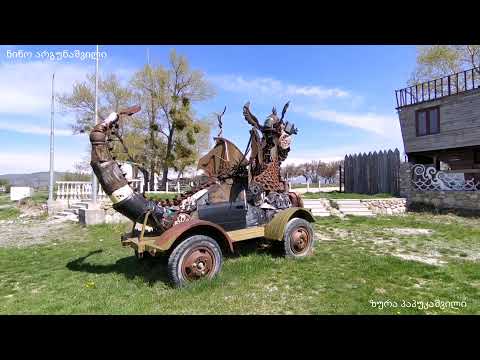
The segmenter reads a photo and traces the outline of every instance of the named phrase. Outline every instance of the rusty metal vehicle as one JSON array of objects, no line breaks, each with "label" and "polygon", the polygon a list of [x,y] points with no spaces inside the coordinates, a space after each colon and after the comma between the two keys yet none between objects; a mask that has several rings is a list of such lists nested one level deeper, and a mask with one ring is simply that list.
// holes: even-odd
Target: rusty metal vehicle
[{"label": "rusty metal vehicle", "polygon": [[247,148],[243,154],[235,144],[222,137],[222,114],[218,116],[220,131],[211,150],[199,160],[198,166],[209,180],[180,195],[174,200],[155,201],[149,200],[142,194],[133,190],[110,152],[109,142],[113,136],[118,136],[115,130],[120,116],[129,116],[139,111],[140,107],[133,107],[119,113],[113,113],[91,131],[90,138],[92,146],[91,165],[102,187],[112,200],[114,209],[133,221],[132,230],[121,238],[122,245],[133,248],[138,259],[164,254],[168,256],[168,275],[174,286],[181,286],[191,281],[203,278],[213,278],[221,270],[224,254],[234,253],[237,242],[257,238],[280,243],[285,256],[293,258],[305,257],[313,252],[314,236],[311,224],[315,220],[309,210],[303,209],[303,203],[299,195],[290,191],[280,175],[280,164],[289,154],[292,137],[297,131],[293,124],[283,121],[289,103],[284,106],[280,119],[274,107],[262,126],[251,112],[248,103],[243,107],[243,116],[252,127]]}]

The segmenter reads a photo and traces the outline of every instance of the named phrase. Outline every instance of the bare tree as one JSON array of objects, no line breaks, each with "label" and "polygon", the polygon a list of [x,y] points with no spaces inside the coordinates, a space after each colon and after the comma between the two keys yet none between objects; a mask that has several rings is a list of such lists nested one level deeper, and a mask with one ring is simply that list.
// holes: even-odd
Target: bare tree
[{"label": "bare tree", "polygon": [[[151,162],[150,169],[153,174],[155,168],[162,168],[162,187],[167,183],[169,168],[174,167],[178,158],[191,158],[194,151],[195,135],[201,131],[200,126],[195,118],[191,105],[196,102],[211,98],[215,93],[200,71],[191,70],[185,57],[177,55],[175,51],[171,52],[168,68],[147,66],[142,70],[136,73],[132,81],[132,85],[137,91],[139,98],[143,100],[147,109],[149,129],[149,135],[148,143],[152,159],[158,158],[158,162]],[[161,155],[158,154],[161,148]]]}]

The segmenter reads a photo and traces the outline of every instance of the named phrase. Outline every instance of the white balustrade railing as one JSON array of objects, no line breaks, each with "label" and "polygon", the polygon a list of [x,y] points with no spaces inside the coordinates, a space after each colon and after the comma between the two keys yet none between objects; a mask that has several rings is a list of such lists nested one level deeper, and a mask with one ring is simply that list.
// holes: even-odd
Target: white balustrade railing
[{"label": "white balustrade railing", "polygon": [[[76,201],[87,200],[91,199],[92,193],[92,183],[87,181],[57,181],[56,200],[65,201]],[[107,197],[100,185],[97,192],[97,197],[100,201]]]},{"label": "white balustrade railing", "polygon": [[[68,202],[86,200],[90,200],[92,196],[92,183],[88,181],[56,181],[57,188],[56,193],[56,200]],[[131,187],[136,191],[143,192],[144,183],[142,179],[132,179],[127,181],[129,181]],[[99,187],[97,193],[97,199],[101,201],[108,198],[99,183]],[[170,186],[170,192],[180,192],[180,185],[178,182],[175,187]],[[146,192],[158,192],[156,191],[150,190],[150,185]]]}]

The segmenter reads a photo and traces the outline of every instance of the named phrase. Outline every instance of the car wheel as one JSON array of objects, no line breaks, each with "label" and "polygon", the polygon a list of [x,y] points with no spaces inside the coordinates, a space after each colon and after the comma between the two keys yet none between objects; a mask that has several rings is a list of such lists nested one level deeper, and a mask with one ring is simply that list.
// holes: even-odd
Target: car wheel
[{"label": "car wheel", "polygon": [[168,275],[170,280],[174,286],[179,287],[183,286],[189,282],[205,278],[211,279],[220,272],[222,265],[222,253],[219,244],[213,239],[207,236],[201,235],[196,235],[188,238],[181,242],[172,252],[168,260]]},{"label": "car wheel", "polygon": [[287,224],[285,228],[283,243],[284,250],[284,254],[286,257],[299,258],[311,255],[313,252],[314,239],[312,225],[307,221],[300,218],[292,218]]}]

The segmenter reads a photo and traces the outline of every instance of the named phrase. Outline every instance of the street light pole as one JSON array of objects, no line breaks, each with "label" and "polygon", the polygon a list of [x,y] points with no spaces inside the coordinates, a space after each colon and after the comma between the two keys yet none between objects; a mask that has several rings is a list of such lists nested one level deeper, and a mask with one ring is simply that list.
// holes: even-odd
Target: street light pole
[{"label": "street light pole", "polygon": [[[96,61],[95,82],[95,124],[98,124],[98,79],[99,57],[99,47],[97,44],[96,51]],[[92,202],[96,205],[97,201],[98,181],[96,176],[95,173],[92,173]]]},{"label": "street light pole", "polygon": [[50,162],[49,185],[49,194],[48,201],[53,203],[54,198],[53,194],[54,186],[54,83],[55,73],[53,73],[52,78],[52,84],[51,107],[51,120],[50,143]]}]

